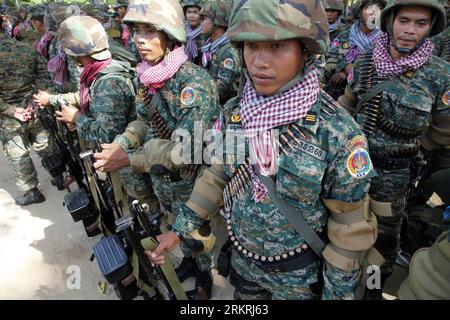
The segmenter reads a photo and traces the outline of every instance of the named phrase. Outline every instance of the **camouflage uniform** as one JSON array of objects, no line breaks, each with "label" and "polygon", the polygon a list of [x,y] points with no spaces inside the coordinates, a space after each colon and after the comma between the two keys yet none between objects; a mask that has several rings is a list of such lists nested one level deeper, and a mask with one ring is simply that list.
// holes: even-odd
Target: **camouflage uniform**
[{"label": "camouflage uniform", "polygon": [[[198,50],[198,54],[196,58],[191,61],[195,64],[200,65],[201,65],[201,48],[203,47],[205,43],[208,38],[208,36],[202,33],[195,39],[195,40]],[[184,15],[186,15],[187,8],[194,6],[199,8],[201,10],[203,6],[203,4],[207,2],[208,1],[200,0],[181,0],[180,3],[183,9]],[[185,21],[185,27],[186,33],[188,30],[187,21],[186,23]]]},{"label": "camouflage uniform", "polygon": [[[339,33],[335,36],[327,53],[326,58],[325,77],[327,80],[336,73],[343,72],[347,73],[346,66],[350,64],[346,59],[346,55],[350,48],[350,36],[351,26],[347,27],[343,27]],[[386,3],[384,0],[362,0],[355,5],[355,16],[360,18],[355,23],[361,21],[361,13],[365,5],[372,3],[377,3],[384,7]],[[346,82],[345,80],[342,86],[336,87],[330,83],[325,87],[325,91],[327,92],[336,99],[344,93]]]},{"label": "camouflage uniform", "polygon": [[[136,119],[135,102],[135,90],[133,84],[134,73],[126,63],[112,60],[110,64],[97,75],[89,90],[90,102],[88,114],[80,114],[76,122],[79,138],[87,143],[87,148],[96,149],[95,143],[111,143],[116,136],[124,132],[128,124]],[[107,37],[100,23],[90,16],[77,16],[65,20],[62,25],[61,38],[61,44],[68,55],[73,56],[91,56],[95,59],[104,60],[112,56],[108,50],[97,52],[109,48]],[[119,173],[121,180],[129,195],[142,201],[150,203],[153,199],[148,174],[132,174],[130,167],[122,169]],[[92,33],[98,29],[100,29],[98,39],[80,38],[72,33],[72,29],[77,27]],[[101,57],[94,56],[101,53]]]},{"label": "camouflage uniform", "polygon": [[448,62],[450,62],[450,27],[447,27],[444,31],[437,35],[433,38],[433,42],[435,45],[435,54]]},{"label": "camouflage uniform", "polygon": [[[207,66],[209,74],[215,83],[218,89],[221,105],[225,104],[228,100],[236,95],[239,86],[238,82],[241,72],[241,56],[239,50],[233,46],[228,41],[217,48],[217,50],[213,55],[209,66]],[[231,9],[224,3],[217,1],[211,1],[205,5],[200,13],[201,16],[208,16],[212,19],[214,26],[219,26],[226,29],[228,26],[228,22]]]},{"label": "camouflage uniform", "polygon": [[[56,3],[51,3],[47,6],[44,18],[45,31],[54,36],[55,36],[50,43],[48,51],[49,55],[49,59],[51,59],[57,55],[61,44],[57,41],[58,29],[61,23],[67,18],[71,16],[71,12],[68,4]],[[55,83],[54,86],[57,92],[61,93],[76,92],[79,90],[79,80],[80,72],[76,63],[74,60],[67,57],[67,66],[70,79],[68,83],[60,85]],[[54,74],[51,73],[51,78],[54,79]]]},{"label": "camouflage uniform", "polygon": [[[323,266],[304,239],[267,195],[256,204],[253,198],[250,179],[251,171],[258,170],[247,162],[243,164],[235,156],[235,146],[234,139],[228,140],[227,136],[239,135],[243,130],[240,111],[240,97],[230,100],[224,108],[230,111],[225,118],[225,165],[212,165],[197,179],[192,196],[186,204],[182,215],[178,216],[176,226],[182,229],[185,220],[185,232],[199,224],[224,205],[223,213],[226,217],[229,239],[232,244],[230,280],[244,299],[317,299],[322,288],[316,286],[322,275],[324,279],[322,299],[352,299],[361,277],[361,260],[354,255],[355,251],[362,253],[371,248],[376,236],[376,220],[370,212],[364,210],[364,200],[373,173],[369,157],[365,157],[366,165],[360,176],[351,174],[351,155],[358,147],[367,148],[366,140],[354,121],[325,93],[321,91],[306,117],[290,124],[277,127],[291,148],[286,154],[280,154],[277,161],[279,168],[275,175],[277,196],[295,208],[311,228],[323,238],[327,238],[325,229],[327,225],[330,242],[323,252]],[[270,1],[266,7],[256,0],[240,1],[231,19],[228,34],[233,41],[270,41],[300,38],[307,49],[314,54],[324,53],[328,44],[324,11],[319,1],[306,6],[302,0],[287,4],[282,1]],[[300,28],[285,29],[295,16],[297,25],[302,23],[310,25],[310,29]],[[352,210],[359,218],[353,222],[339,220]],[[299,74],[296,78],[288,82],[294,84],[302,80],[303,74]],[[303,4],[302,11],[297,11],[295,4]],[[286,85],[279,92],[286,90]]]},{"label": "camouflage uniform", "polygon": [[[161,95],[157,94],[152,97],[145,93],[146,87],[142,87],[141,94],[142,104],[137,106],[138,120],[129,124],[125,133],[114,140],[126,151],[144,145],[142,149],[130,154],[131,166],[134,172],[145,173],[150,173],[155,193],[163,207],[174,215],[178,215],[180,205],[188,200],[198,171],[190,166],[182,168],[176,168],[180,177],[172,178],[165,174],[161,174],[153,170],[154,165],[163,164],[167,170],[175,170],[171,161],[161,161],[170,157],[170,153],[175,142],[170,140],[170,135],[164,138],[158,132],[159,128],[154,125],[155,117],[155,112],[159,113],[160,118],[168,127],[171,132],[180,129],[187,130],[193,138],[194,124],[199,125],[205,130],[219,113],[219,109],[217,91],[206,71],[190,62],[185,62],[171,79],[167,81],[159,91]],[[183,17],[181,8],[176,1],[170,0],[162,6],[170,6],[176,14],[174,21],[169,20],[165,13],[158,11],[161,7],[160,1],[153,1],[149,1],[144,11],[146,15],[139,11],[139,5],[131,3],[124,21],[130,24],[138,22],[154,25],[163,30],[172,38],[179,42],[186,42],[184,27],[182,23]],[[197,255],[197,264],[201,271],[205,271],[211,268],[212,257],[210,252],[202,253]],[[187,256],[193,255],[182,245],[183,253]],[[177,169],[187,169],[187,174],[183,175],[183,170]]]},{"label": "camouflage uniform", "polygon": [[329,32],[330,37],[330,41],[333,42],[333,41],[341,31],[344,27],[345,29],[347,27],[340,21],[342,13],[344,9],[344,4],[342,0],[325,0],[324,3],[324,9],[327,10],[333,10],[338,11],[338,15],[337,20],[332,24],[337,24],[337,26],[335,26],[335,29]]},{"label": "camouflage uniform", "polygon": [[[377,175],[372,181],[369,195],[376,205],[373,210],[377,215],[379,226],[379,234],[376,245],[387,261],[383,266],[381,273],[388,276],[391,272],[398,245],[401,223],[405,214],[406,198],[411,186],[411,163],[418,150],[417,144],[420,138],[424,148],[428,150],[442,149],[450,144],[450,111],[448,99],[450,87],[450,64],[432,54],[427,62],[415,71],[409,70],[402,74],[390,78],[391,83],[367,102],[356,116],[356,121],[360,124],[368,139],[371,155]],[[353,70],[353,82],[347,87],[345,95],[338,101],[354,115],[358,98],[362,98],[369,88],[380,82],[373,64],[372,52],[360,56],[355,62]],[[381,18],[382,31],[386,31],[389,17],[397,5],[419,5],[431,7],[438,16],[430,35],[436,34],[443,29],[444,14],[442,9],[432,0],[397,0],[382,11]]]},{"label": "camouflage uniform", "polygon": [[19,190],[26,192],[38,186],[38,177],[29,152],[29,145],[43,158],[51,156],[55,151],[54,145],[47,132],[38,118],[33,118],[24,123],[14,118],[15,107],[26,108],[32,96],[32,84],[44,90],[51,86],[49,76],[43,59],[30,47],[25,44],[9,38],[4,34],[0,34],[0,137],[5,155],[13,168],[16,176],[16,183]]}]

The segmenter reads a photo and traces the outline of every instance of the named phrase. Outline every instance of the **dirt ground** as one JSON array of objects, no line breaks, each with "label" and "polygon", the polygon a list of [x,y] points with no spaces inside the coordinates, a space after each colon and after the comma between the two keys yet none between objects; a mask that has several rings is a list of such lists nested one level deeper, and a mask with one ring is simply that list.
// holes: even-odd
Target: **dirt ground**
[{"label": "dirt ground", "polygon": [[[90,300],[117,300],[113,287],[108,285],[105,290],[99,290],[99,284],[105,281],[100,272],[96,261],[90,262],[93,246],[101,237],[90,238],[86,236],[81,222],[75,224],[63,205],[63,198],[66,191],[58,191],[50,183],[50,178],[46,171],[41,167],[39,158],[33,152],[33,159],[38,171],[40,184],[39,188],[46,198],[46,202],[21,208],[14,203],[14,198],[22,194],[15,185],[13,172],[2,153],[0,153],[0,257],[1,264],[0,281],[0,299],[10,299],[17,300],[24,299],[43,300],[47,299]],[[213,299],[233,300],[233,289],[226,279],[219,275],[213,270],[214,280]],[[396,266],[395,273],[387,282],[384,297],[388,299],[393,299],[401,282],[407,275],[407,269]],[[181,253],[178,249],[174,251],[173,262],[177,265],[181,260]],[[188,279],[183,284],[186,290],[193,289],[194,279]]]}]

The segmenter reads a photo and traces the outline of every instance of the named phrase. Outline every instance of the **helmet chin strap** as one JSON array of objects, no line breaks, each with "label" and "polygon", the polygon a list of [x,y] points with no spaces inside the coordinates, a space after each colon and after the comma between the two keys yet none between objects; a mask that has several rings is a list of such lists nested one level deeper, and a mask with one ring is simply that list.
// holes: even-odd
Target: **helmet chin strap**
[{"label": "helmet chin strap", "polygon": [[395,50],[401,54],[404,54],[409,55],[415,52],[426,40],[429,36],[431,32],[436,21],[436,16],[434,16],[429,29],[427,33],[413,48],[409,48],[399,47],[397,43],[394,38],[393,33],[392,27],[393,25],[393,17],[391,17],[391,23],[388,25],[392,26],[388,29],[388,35],[390,40],[390,44]]}]

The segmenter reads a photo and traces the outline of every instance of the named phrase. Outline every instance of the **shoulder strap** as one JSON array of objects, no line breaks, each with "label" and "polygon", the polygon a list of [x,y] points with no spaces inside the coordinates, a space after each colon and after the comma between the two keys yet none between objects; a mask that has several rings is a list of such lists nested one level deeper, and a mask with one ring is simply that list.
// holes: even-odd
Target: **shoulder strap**
[{"label": "shoulder strap", "polygon": [[295,228],[297,232],[301,235],[313,250],[321,259],[322,257],[322,253],[326,245],[313,229],[306,222],[296,208],[292,207],[283,200],[279,198],[276,194],[275,187],[275,182],[271,178],[264,176],[260,174],[259,170],[254,170],[261,181],[266,187],[268,191],[270,198],[280,211],[288,220]]},{"label": "shoulder strap", "polygon": [[173,115],[170,110],[169,106],[168,106],[163,94],[162,95],[162,91],[159,89],[156,90],[156,91],[159,98],[163,107],[166,112],[167,115],[176,127],[177,123],[177,120]]}]

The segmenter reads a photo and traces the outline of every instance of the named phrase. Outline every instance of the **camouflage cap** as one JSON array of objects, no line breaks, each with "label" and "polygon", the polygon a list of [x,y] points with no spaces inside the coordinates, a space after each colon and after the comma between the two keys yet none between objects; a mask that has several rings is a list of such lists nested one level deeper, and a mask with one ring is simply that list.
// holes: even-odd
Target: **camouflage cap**
[{"label": "camouflage cap", "polygon": [[344,9],[344,5],[343,0],[325,0],[324,3],[324,8],[325,10],[329,9],[330,10],[343,11]]},{"label": "camouflage cap", "polygon": [[231,17],[227,33],[229,38],[233,41],[272,41],[277,40],[300,39],[307,49],[312,53],[325,53],[329,44],[328,23],[322,3],[322,0],[313,0],[309,1],[297,0],[286,1],[282,0],[242,0],[235,3]]},{"label": "camouflage cap", "polygon": [[73,15],[79,15],[80,11],[78,6],[70,5],[63,3],[54,2],[47,5],[45,12],[44,18],[44,22],[45,30],[50,34],[55,36],[58,35],[58,29],[60,25],[64,20]]},{"label": "camouflage cap", "polygon": [[59,32],[59,40],[66,54],[70,56],[89,56],[97,60],[105,60],[111,57],[111,54],[109,50],[108,37],[101,23],[93,17],[87,16],[74,16],[62,21]]},{"label": "camouflage cap", "polygon": [[213,22],[213,24],[217,26],[228,27],[229,19],[231,13],[231,9],[229,5],[222,1],[213,0],[205,4],[199,14],[203,16],[209,16]]},{"label": "camouflage cap", "polygon": [[442,32],[445,28],[446,24],[446,13],[442,5],[436,0],[392,0],[384,9],[381,13],[381,30],[385,32],[389,32],[392,27],[394,19],[394,15],[396,11],[399,7],[412,6],[422,6],[431,8],[434,12],[435,21],[434,22],[431,30],[429,36],[433,36],[438,34]]},{"label": "camouflage cap", "polygon": [[186,43],[186,34],[184,26],[184,16],[182,8],[178,1],[179,0],[135,0],[130,2],[127,12],[123,20],[124,23],[129,24],[141,23],[150,25],[157,29],[166,33],[168,37],[182,43]]}]

